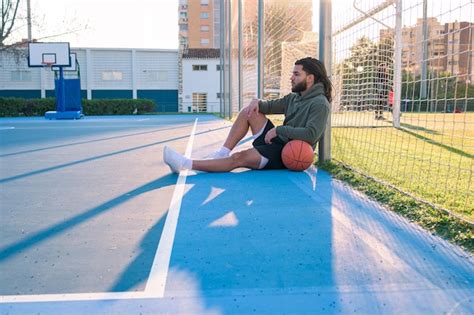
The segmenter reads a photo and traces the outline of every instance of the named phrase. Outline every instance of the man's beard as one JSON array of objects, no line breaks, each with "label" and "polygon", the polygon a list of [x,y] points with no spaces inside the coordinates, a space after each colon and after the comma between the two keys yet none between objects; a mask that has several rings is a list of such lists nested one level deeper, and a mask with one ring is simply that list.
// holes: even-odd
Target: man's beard
[{"label": "man's beard", "polygon": [[292,92],[297,93],[305,91],[307,88],[307,86],[306,81],[303,81],[293,86],[292,87]]}]

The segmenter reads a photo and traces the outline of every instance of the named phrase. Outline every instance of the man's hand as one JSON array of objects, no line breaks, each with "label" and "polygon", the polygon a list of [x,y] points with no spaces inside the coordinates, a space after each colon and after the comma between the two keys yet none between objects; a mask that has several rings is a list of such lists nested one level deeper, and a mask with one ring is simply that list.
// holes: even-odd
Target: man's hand
[{"label": "man's hand", "polygon": [[269,144],[272,143],[272,139],[276,137],[277,135],[276,131],[276,127],[275,127],[271,129],[266,133],[265,138],[265,143]]},{"label": "man's hand", "polygon": [[253,113],[258,114],[259,112],[259,107],[258,109],[259,104],[259,100],[257,99],[253,99],[250,103],[247,108],[247,114],[249,118]]}]

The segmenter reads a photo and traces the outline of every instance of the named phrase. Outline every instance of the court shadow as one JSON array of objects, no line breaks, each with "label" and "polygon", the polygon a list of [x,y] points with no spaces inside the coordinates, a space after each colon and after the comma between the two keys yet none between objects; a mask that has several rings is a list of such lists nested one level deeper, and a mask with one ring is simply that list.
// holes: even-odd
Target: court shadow
[{"label": "court shadow", "polygon": [[[337,293],[316,295],[325,288],[334,288],[332,221],[331,214],[331,179],[328,175],[300,173],[280,170],[276,171],[247,171],[219,174],[201,173],[187,178],[187,183],[193,186],[182,202],[165,295],[172,296],[196,294],[187,290],[186,279],[195,279],[199,284],[199,293],[207,303],[207,307],[220,309],[224,314],[240,311],[275,313],[297,312],[296,298],[309,293],[314,293],[311,306],[315,312],[329,314],[338,311]],[[184,272],[188,273],[188,277],[173,276]],[[215,296],[232,296],[228,299],[216,299]],[[247,296],[263,297],[254,299],[241,299]]]},{"label": "court shadow", "polygon": [[[72,142],[64,144],[59,145],[47,146],[34,149],[19,151],[10,153],[0,154],[0,158],[31,153],[68,147],[79,145],[94,143],[124,138],[133,137],[165,131],[183,128],[183,125],[178,127],[168,128],[154,129],[152,130],[125,134],[117,136],[106,137],[98,138],[82,141]],[[70,137],[75,137],[80,136],[84,137],[89,135],[80,134],[82,135],[70,135]],[[97,136],[95,132],[93,136]]]},{"label": "court shadow", "polygon": [[[335,251],[336,256],[343,257],[351,256],[355,266],[359,265],[353,272],[363,273],[366,277],[358,277],[356,284],[362,287],[379,283],[404,286],[415,281],[418,285],[432,288],[435,287],[447,292],[452,289],[468,287],[474,280],[474,267],[468,253],[421,228],[417,225],[391,211],[384,209],[376,202],[365,197],[360,193],[343,184],[334,186],[333,203],[337,210],[333,212],[336,219],[357,235],[357,239],[348,240],[353,248],[357,248],[357,253],[348,247],[340,247]],[[341,280],[347,283],[350,275],[342,271],[338,276]],[[444,295],[438,294],[438,301],[448,298],[449,294]],[[409,293],[404,301],[410,301]],[[377,247],[377,251],[372,250]]]},{"label": "court shadow", "polygon": [[163,187],[175,184],[176,180],[175,176],[170,174],[154,180],[128,192],[95,207],[59,223],[48,227],[35,233],[30,236],[12,244],[0,250],[0,262],[19,254],[26,250],[39,245],[47,240],[61,235],[69,230],[94,218],[107,212],[111,211],[118,206],[140,195],[153,190],[159,189]]},{"label": "court shadow", "polygon": [[426,128],[426,127],[415,125],[407,123],[400,123],[401,126],[407,129],[413,130],[416,131],[421,131],[425,132],[429,134],[438,135],[440,134],[440,132],[436,130]]},{"label": "court shadow", "polygon": [[[186,134],[187,135],[172,138],[143,145],[133,147],[104,154],[70,162],[46,168],[36,170],[0,179],[0,184],[8,183],[9,182],[28,177],[45,173],[62,169],[69,167],[86,163],[126,153],[132,152],[154,146],[166,144],[171,142],[180,140],[185,139],[190,136]],[[229,128],[228,126],[216,128],[194,134],[196,135],[200,135],[213,132],[214,131]]]},{"label": "court shadow", "polygon": [[440,142],[421,135],[406,129],[399,129],[403,132],[423,141],[430,144],[444,149],[450,152],[472,159],[474,159],[474,155],[468,152],[464,151],[460,149]]},{"label": "court shadow", "polygon": [[149,276],[150,272],[158,246],[166,219],[166,215],[163,215],[161,219],[154,225],[147,232],[140,243],[140,252],[136,258],[128,265],[108,291],[111,292],[124,292],[136,289],[139,286],[146,282]]}]

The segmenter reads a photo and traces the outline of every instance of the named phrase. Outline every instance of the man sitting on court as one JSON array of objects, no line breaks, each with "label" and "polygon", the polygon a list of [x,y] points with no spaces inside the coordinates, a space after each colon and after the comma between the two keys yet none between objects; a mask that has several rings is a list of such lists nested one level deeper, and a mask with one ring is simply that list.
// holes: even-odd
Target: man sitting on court
[{"label": "man sitting on court", "polygon": [[[273,100],[252,100],[248,106],[242,109],[233,125],[223,146],[213,155],[213,159],[201,160],[192,160],[165,146],[164,151],[164,161],[174,173],[178,173],[182,170],[189,169],[210,172],[227,172],[240,167],[244,167],[252,169],[280,169],[285,168],[281,158],[281,152],[285,144],[291,140],[302,140],[312,144],[313,150],[325,129],[330,107],[332,86],[323,63],[314,58],[307,57],[296,61],[291,78],[292,92],[282,98]],[[247,134],[249,127],[256,138],[253,142],[253,148],[230,154],[239,141]],[[276,127],[264,114],[285,114],[284,125]]]}]

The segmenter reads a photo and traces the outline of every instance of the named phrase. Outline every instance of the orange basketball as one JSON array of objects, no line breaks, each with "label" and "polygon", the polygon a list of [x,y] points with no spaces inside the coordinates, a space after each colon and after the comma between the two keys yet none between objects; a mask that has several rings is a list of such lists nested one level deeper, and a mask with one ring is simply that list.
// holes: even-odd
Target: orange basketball
[{"label": "orange basketball", "polygon": [[310,167],[313,162],[314,156],[314,152],[312,146],[308,143],[304,141],[300,140],[290,140],[284,147],[282,151],[282,160],[285,166],[289,169],[295,171],[300,171],[305,170]]}]

